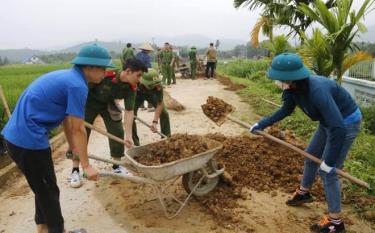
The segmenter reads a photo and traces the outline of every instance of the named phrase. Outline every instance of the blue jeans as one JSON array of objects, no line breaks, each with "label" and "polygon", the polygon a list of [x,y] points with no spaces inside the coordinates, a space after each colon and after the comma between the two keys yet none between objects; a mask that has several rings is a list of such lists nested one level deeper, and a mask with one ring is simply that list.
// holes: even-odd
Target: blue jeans
[{"label": "blue jeans", "polygon": [[[340,183],[337,174],[334,172],[327,174],[326,172],[319,170],[319,165],[309,159],[305,159],[304,166],[303,178],[301,182],[302,187],[310,189],[314,182],[315,178],[318,173],[321,177],[324,185],[325,194],[328,206],[329,213],[341,213],[341,192]],[[328,144],[329,132],[327,128],[320,124],[314,135],[312,140],[306,150],[307,152],[324,161],[327,151],[325,149]],[[347,132],[345,137],[343,146],[341,152],[337,157],[335,167],[341,169],[343,165],[349,150],[352,144],[359,132],[360,128],[360,120],[358,122],[346,125]]]}]

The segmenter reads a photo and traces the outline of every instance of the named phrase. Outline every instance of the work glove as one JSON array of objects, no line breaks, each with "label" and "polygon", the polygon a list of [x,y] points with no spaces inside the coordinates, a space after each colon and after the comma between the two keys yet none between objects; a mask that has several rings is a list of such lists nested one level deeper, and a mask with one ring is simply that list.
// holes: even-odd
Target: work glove
[{"label": "work glove", "polygon": [[336,167],[331,167],[329,166],[323,161],[320,166],[320,170],[328,174],[334,173],[336,169],[334,168]]},{"label": "work glove", "polygon": [[249,132],[255,134],[257,133],[254,131],[258,130],[262,130],[262,128],[258,125],[260,124],[256,123],[254,124],[249,128]]}]

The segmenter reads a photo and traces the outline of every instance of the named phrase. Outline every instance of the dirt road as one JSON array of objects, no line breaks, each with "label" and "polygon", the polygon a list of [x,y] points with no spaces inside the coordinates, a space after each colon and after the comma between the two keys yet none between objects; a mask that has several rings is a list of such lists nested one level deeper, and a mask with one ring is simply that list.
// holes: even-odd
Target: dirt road
[{"label": "dirt road", "polygon": [[[71,169],[71,162],[65,159],[63,155],[66,149],[66,145],[56,152],[59,158],[55,161],[55,166],[59,185],[61,192],[61,202],[67,230],[85,227],[89,233],[115,233],[130,232],[150,233],[219,232],[308,232],[309,224],[318,220],[325,210],[323,203],[316,203],[298,208],[287,207],[284,203],[288,194],[278,192],[276,196],[265,193],[259,193],[247,189],[247,198],[240,201],[241,207],[237,210],[242,220],[247,226],[247,230],[240,230],[234,226],[229,225],[220,226],[211,215],[206,213],[197,201],[192,200],[179,216],[172,220],[165,218],[155,193],[150,187],[112,178],[103,178],[97,182],[85,182],[84,186],[78,189],[70,189],[66,181]],[[211,95],[221,98],[235,106],[237,110],[237,116],[251,118],[251,110],[234,92],[226,91],[223,86],[216,81],[208,80],[179,80],[178,84],[166,90],[176,99],[187,108],[182,112],[170,112],[172,132],[179,133],[202,134],[220,132],[226,135],[237,135],[247,131],[228,121],[219,128],[203,115],[200,106]],[[34,205],[33,196],[23,178],[10,183],[0,195],[0,233],[22,233],[35,232],[35,226],[33,221]],[[109,154],[107,139],[103,136],[93,133],[90,139],[89,152],[105,157]],[[346,208],[347,224],[351,232],[369,233],[374,231],[369,224],[355,217]],[[147,128],[139,124],[141,142],[146,143],[158,140],[157,136],[152,134]],[[186,194],[178,180],[171,188],[171,192],[182,198]],[[110,170],[110,165],[93,161],[94,166],[103,170]],[[149,121],[153,118],[151,113],[140,111],[139,116]],[[96,125],[103,128],[102,120],[98,118]]]}]

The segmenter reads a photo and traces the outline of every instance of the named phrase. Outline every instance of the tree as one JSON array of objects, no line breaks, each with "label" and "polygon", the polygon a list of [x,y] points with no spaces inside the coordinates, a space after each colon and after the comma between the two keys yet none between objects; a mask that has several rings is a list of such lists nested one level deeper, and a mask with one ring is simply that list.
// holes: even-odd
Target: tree
[{"label": "tree", "polygon": [[268,49],[271,58],[285,52],[292,52],[293,50],[292,46],[290,45],[288,41],[288,37],[287,37],[283,35],[279,35],[281,36],[276,36],[273,41],[265,41],[262,43],[262,47]]},{"label": "tree", "polygon": [[6,65],[9,64],[9,61],[7,57],[5,57],[2,62],[2,65]]},{"label": "tree", "polygon": [[366,28],[362,21],[363,17],[373,4],[375,0],[365,0],[358,12],[352,9],[353,0],[341,0],[336,2],[335,8],[331,10],[324,4],[322,0],[316,0],[310,6],[304,3],[302,3],[299,7],[300,12],[308,16],[312,20],[317,22],[323,26],[327,33],[325,39],[328,44],[332,57],[333,66],[335,67],[335,71],[337,75],[337,81],[341,84],[342,77],[346,69],[357,62],[359,60],[365,60],[371,57],[366,55],[362,52],[352,53],[359,49],[352,41],[359,32],[364,32]]},{"label": "tree", "polygon": [[0,57],[0,66],[4,64],[3,63],[1,56]]},{"label": "tree", "polygon": [[[235,8],[244,7],[248,7],[250,11],[261,7],[262,11],[261,16],[253,28],[251,34],[251,40],[254,47],[259,47],[259,34],[261,30],[267,37],[268,35],[270,41],[272,41],[273,33],[273,28],[279,26],[285,26],[290,28],[290,34],[299,35],[302,40],[301,32],[303,32],[312,24],[312,19],[307,16],[297,9],[302,3],[308,5],[314,2],[314,0],[276,0],[278,1],[270,0],[234,0],[234,4]],[[327,8],[331,8],[335,6],[335,0],[327,0],[325,4]]]}]

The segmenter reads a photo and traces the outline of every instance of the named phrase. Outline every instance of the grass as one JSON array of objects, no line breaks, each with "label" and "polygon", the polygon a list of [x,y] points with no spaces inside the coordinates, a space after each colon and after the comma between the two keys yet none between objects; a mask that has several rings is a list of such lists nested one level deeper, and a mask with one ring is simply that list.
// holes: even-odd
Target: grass
[{"label": "grass", "polygon": [[[262,98],[281,104],[281,98],[282,91],[275,83],[267,78],[265,72],[267,68],[261,69],[256,68],[242,67],[239,72],[234,67],[238,67],[239,64],[254,64],[260,61],[246,62],[247,63],[241,62],[222,64],[218,66],[218,72],[225,75],[236,84],[241,84],[246,87],[238,92],[245,102],[249,103],[253,108],[254,113],[263,116],[269,115],[279,108],[264,102]],[[349,157],[345,163],[345,171],[356,177],[369,183],[371,187],[375,187],[375,136],[368,133],[368,132],[362,125],[362,129],[352,146]],[[317,122],[312,121],[297,107],[296,111],[290,116],[279,122],[277,126],[283,130],[288,129],[294,131],[298,138],[307,143],[309,142],[317,126]],[[344,190],[347,197],[354,197],[370,198],[372,201],[375,194],[375,189],[366,190],[355,185],[350,185]],[[375,211],[375,204],[373,201],[369,204],[361,205],[354,205],[358,212],[363,212],[367,210]],[[253,72],[254,69],[258,71]]]}]

